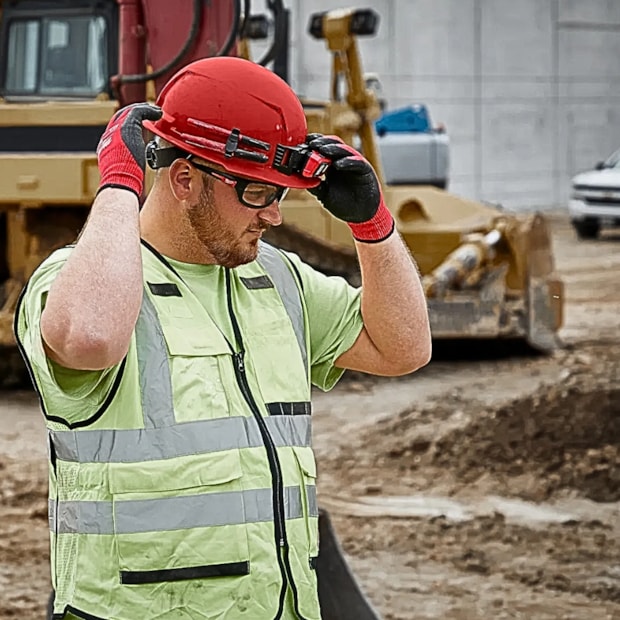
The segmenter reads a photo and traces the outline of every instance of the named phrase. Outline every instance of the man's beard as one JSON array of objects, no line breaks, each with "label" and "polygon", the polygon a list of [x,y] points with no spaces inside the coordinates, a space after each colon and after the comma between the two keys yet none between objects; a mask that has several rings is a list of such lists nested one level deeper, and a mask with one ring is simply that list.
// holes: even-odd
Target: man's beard
[{"label": "man's beard", "polygon": [[[229,268],[233,268],[255,260],[258,252],[258,237],[251,241],[244,241],[232,231],[224,219],[214,206],[212,183],[205,179],[203,183],[203,189],[197,203],[191,206],[188,211],[188,218],[191,226],[198,240],[214,259],[216,264]],[[268,223],[261,220],[251,230],[266,230],[270,227]]]}]

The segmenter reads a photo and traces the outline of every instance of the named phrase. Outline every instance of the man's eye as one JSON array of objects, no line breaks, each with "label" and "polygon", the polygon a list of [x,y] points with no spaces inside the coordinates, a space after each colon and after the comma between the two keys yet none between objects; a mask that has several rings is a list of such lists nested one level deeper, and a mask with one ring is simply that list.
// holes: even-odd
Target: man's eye
[{"label": "man's eye", "polygon": [[254,186],[246,188],[246,193],[257,196],[261,196],[266,195],[273,193],[274,189],[270,187],[257,187]]}]

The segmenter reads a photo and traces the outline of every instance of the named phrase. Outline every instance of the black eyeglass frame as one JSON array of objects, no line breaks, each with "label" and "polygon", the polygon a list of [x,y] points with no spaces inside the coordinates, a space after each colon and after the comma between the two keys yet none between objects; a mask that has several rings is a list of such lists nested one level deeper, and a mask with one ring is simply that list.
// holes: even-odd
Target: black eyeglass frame
[{"label": "black eyeglass frame", "polygon": [[[263,183],[260,181],[242,178],[232,174],[218,170],[197,162],[191,159],[187,161],[198,170],[205,173],[222,182],[235,188],[239,201],[247,207],[254,209],[260,209],[268,207],[276,201],[280,201],[285,197],[288,192],[289,188]],[[274,188],[273,197],[263,205],[258,205],[250,203],[244,197],[244,193],[249,184],[263,185]]]}]

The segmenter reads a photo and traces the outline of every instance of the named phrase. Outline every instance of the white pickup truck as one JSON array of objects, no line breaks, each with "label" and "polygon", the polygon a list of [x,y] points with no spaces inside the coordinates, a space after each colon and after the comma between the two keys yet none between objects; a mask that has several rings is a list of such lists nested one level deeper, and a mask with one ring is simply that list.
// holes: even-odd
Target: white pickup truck
[{"label": "white pickup truck", "polygon": [[597,164],[594,170],[581,173],[572,178],[572,192],[568,207],[571,222],[579,238],[584,239],[595,239],[603,226],[620,226],[620,149],[607,159]]}]

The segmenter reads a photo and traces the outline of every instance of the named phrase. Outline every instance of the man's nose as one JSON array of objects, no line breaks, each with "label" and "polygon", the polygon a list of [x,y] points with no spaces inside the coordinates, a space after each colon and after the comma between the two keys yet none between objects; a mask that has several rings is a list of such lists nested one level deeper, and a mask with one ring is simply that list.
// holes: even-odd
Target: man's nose
[{"label": "man's nose", "polygon": [[279,226],[282,222],[282,217],[279,205],[279,201],[275,200],[274,202],[259,211],[259,218],[265,222],[272,226]]}]

